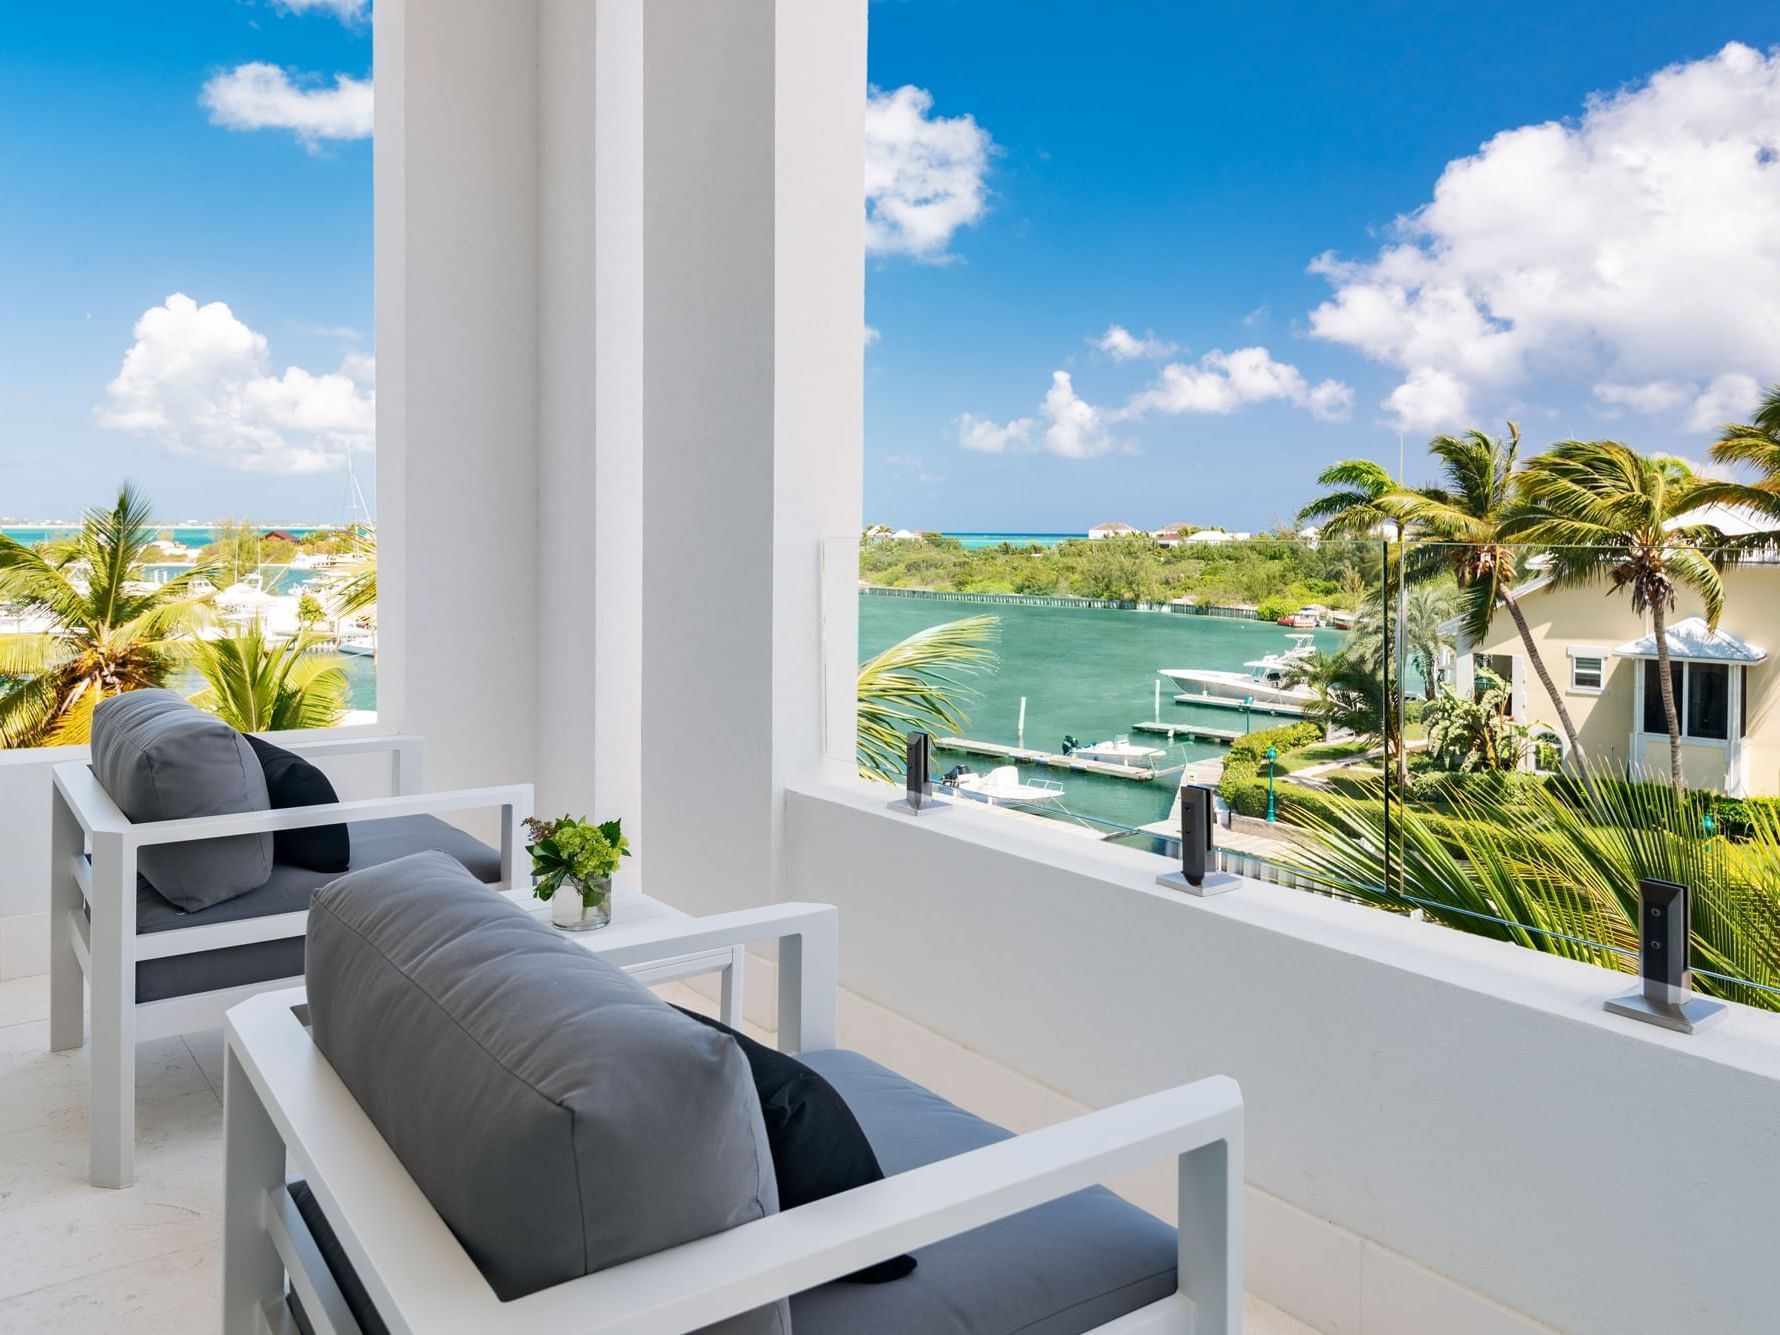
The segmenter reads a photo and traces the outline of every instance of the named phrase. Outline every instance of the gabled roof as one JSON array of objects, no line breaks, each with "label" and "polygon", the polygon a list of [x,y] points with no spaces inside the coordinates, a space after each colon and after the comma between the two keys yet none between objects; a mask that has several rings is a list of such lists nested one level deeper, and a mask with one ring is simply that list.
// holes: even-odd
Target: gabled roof
[{"label": "gabled roof", "polygon": [[[1671,659],[1679,661],[1749,665],[1763,662],[1768,656],[1767,651],[1726,630],[1710,631],[1703,617],[1687,617],[1666,628],[1665,637]],[[1654,660],[1657,656],[1656,636],[1652,633],[1613,649],[1614,657]]]},{"label": "gabled roof", "polygon": [[1131,525],[1116,521],[1107,523],[1096,524],[1087,531],[1091,532],[1104,531],[1131,532],[1136,531]]}]

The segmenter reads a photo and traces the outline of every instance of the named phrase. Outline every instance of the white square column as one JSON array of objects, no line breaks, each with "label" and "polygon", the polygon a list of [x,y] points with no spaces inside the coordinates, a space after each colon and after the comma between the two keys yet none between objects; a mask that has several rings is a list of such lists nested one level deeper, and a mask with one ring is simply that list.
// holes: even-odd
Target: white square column
[{"label": "white square column", "polygon": [[[823,697],[819,560],[822,538],[857,533],[861,523],[865,0],[777,0],[715,5],[698,0],[653,0],[644,9],[641,627],[641,775],[649,892],[694,912],[718,911],[775,897],[782,784],[821,764]],[[832,616],[852,617],[851,607],[831,610],[830,641],[850,640]]]}]

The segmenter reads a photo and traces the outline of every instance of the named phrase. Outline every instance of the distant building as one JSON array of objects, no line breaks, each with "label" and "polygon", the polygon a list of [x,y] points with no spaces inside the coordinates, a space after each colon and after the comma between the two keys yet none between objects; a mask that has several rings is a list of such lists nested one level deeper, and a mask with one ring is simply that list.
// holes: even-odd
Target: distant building
[{"label": "distant building", "polygon": [[1171,524],[1154,531],[1152,535],[1160,546],[1170,547],[1178,545],[1185,540],[1186,535],[1193,530],[1193,526],[1186,524]]},{"label": "distant building", "polygon": [[1091,526],[1086,533],[1089,539],[1101,539],[1128,536],[1139,532],[1130,525],[1119,522],[1112,522]]},{"label": "distant building", "polygon": [[1236,535],[1224,531],[1213,529],[1200,529],[1186,535],[1181,541],[1192,543],[1208,543],[1213,544],[1230,542],[1236,540]]}]

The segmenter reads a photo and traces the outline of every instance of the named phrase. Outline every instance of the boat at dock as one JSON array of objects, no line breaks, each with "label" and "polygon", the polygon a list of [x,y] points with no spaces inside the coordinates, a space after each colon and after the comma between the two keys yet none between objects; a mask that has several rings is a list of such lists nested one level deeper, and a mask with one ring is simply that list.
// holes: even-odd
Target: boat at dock
[{"label": "boat at dock", "polygon": [[1160,675],[1181,689],[1176,702],[1235,708],[1251,707],[1269,712],[1299,713],[1315,698],[1311,689],[1292,680],[1297,669],[1316,654],[1313,634],[1301,633],[1288,636],[1291,647],[1244,663],[1245,672],[1213,669],[1159,669]]},{"label": "boat at dock", "polygon": [[1064,738],[1063,755],[1101,764],[1127,768],[1153,768],[1168,755],[1165,750],[1132,742],[1126,734],[1113,739],[1090,745],[1079,744],[1072,738]]},{"label": "boat at dock", "polygon": [[1039,806],[1061,801],[1065,791],[1062,783],[1052,780],[1022,780],[1018,768],[1010,764],[995,767],[986,774],[979,774],[962,765],[956,767],[946,775],[945,782],[951,786],[960,797],[983,802],[989,805],[1026,806]]}]

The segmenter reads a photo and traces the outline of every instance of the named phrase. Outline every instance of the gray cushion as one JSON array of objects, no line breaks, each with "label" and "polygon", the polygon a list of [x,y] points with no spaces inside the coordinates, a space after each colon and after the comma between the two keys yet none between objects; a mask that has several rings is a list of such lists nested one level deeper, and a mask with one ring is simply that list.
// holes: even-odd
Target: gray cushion
[{"label": "gray cushion", "polygon": [[[136,965],[137,1000],[141,1002],[303,975],[304,938],[296,937],[142,961]],[[137,908],[139,934],[307,910],[313,893],[336,877],[332,875],[275,863],[268,881],[250,892],[193,914],[170,905],[144,878],[138,881]],[[437,850],[453,856],[480,881],[492,884],[501,880],[499,852],[465,832],[434,817],[425,815],[350,824],[352,871],[387,862],[415,852]]]},{"label": "gray cushion", "polygon": [[[91,734],[91,766],[97,780],[131,822],[151,822],[270,809],[263,769],[245,738],[215,716],[201,711],[173,691],[153,689],[129,692],[102,702],[94,712]],[[139,852],[139,870],[168,901],[188,911],[201,910],[252,890],[267,880],[273,864],[273,836],[267,833],[145,847]]]},{"label": "gray cushion", "polygon": [[[731,1038],[678,1014],[630,977],[485,889],[456,861],[441,853],[422,853],[342,877],[316,894],[308,922],[308,995],[314,1040],[414,1180],[504,1301],[763,1217],[777,1210],[774,1170],[747,1061]],[[790,1323],[783,1302],[725,1324],[725,1331],[786,1335]]]},{"label": "gray cushion", "polygon": [[[1078,1335],[1169,1295],[1176,1289],[1176,1233],[1103,1188],[1092,1188],[916,1251],[920,1266],[908,1277],[880,1286],[833,1283],[795,1296],[791,1305],[796,1335]],[[857,1115],[886,1173],[892,1175],[1008,1138],[1008,1132],[970,1114],[857,1053],[837,1050],[801,1054],[801,1059],[831,1082]]]}]

